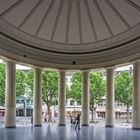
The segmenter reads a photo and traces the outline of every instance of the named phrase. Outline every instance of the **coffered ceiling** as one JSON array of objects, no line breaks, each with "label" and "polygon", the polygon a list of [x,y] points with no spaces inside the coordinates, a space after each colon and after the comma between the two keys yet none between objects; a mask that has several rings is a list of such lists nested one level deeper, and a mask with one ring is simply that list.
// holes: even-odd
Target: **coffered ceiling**
[{"label": "coffered ceiling", "polygon": [[5,57],[13,59],[17,61],[25,62],[36,65],[41,66],[58,68],[79,69],[99,67],[103,67],[120,64],[139,59],[140,57],[140,0],[0,0],[0,54]]}]

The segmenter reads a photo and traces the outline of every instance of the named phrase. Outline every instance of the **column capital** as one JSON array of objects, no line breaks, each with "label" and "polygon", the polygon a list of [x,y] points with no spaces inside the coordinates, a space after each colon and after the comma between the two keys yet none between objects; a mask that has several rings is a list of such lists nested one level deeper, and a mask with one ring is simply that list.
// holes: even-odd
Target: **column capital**
[{"label": "column capital", "polygon": [[140,60],[136,60],[131,63],[134,64],[138,63],[139,65],[140,61]]},{"label": "column capital", "polygon": [[43,67],[37,66],[32,66],[33,69],[41,69],[41,71]]},{"label": "column capital", "polygon": [[130,62],[133,64],[136,63],[140,63],[140,59],[137,59]]},{"label": "column capital", "polygon": [[116,66],[110,66],[105,68],[106,70],[113,69],[114,71],[115,67]]},{"label": "column capital", "polygon": [[65,72],[66,74],[67,70],[68,69],[58,69],[58,72]]},{"label": "column capital", "polygon": [[81,70],[82,74],[84,72],[89,73],[90,71],[90,69],[85,69]]},{"label": "column capital", "polygon": [[6,59],[5,61],[6,63],[10,62],[11,63],[16,64],[17,62],[10,59]]}]

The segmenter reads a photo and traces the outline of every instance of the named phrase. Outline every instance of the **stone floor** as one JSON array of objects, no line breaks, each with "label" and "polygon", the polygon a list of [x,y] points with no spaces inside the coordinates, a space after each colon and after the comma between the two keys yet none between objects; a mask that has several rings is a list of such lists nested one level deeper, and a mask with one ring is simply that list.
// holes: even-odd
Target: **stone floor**
[{"label": "stone floor", "polygon": [[47,124],[43,124],[43,126],[41,127],[34,127],[30,125],[26,126],[18,126],[15,128],[0,128],[0,140],[140,140],[140,130],[133,130],[130,128],[123,128],[119,127],[111,128],[106,128],[102,126],[92,126],[94,125],[86,126],[83,127],[79,130],[75,130],[74,126],[72,126],[69,124],[66,126],[58,126],[55,124],[51,125]]}]

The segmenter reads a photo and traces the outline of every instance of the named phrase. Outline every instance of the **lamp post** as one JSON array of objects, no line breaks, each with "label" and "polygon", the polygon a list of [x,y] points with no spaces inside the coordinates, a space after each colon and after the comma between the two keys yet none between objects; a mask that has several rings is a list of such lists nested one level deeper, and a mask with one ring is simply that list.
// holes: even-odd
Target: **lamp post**
[{"label": "lamp post", "polygon": [[24,100],[24,117],[26,117],[26,97]]},{"label": "lamp post", "polygon": [[74,113],[75,111],[75,100],[74,102]]},{"label": "lamp post", "polygon": [[28,94],[25,89],[24,100],[24,117],[26,117],[27,112],[26,108],[27,106],[27,102],[26,102],[28,95],[26,94]]}]

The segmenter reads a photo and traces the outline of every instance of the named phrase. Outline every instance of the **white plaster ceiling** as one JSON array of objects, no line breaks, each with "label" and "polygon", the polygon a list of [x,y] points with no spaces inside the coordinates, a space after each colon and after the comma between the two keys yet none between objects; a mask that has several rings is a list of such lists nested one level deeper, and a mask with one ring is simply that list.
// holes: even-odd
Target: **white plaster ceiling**
[{"label": "white plaster ceiling", "polygon": [[103,67],[117,64],[135,60],[135,59],[139,59],[140,49],[140,0],[0,0],[0,54],[6,57],[20,61],[26,62],[37,65],[60,68],[74,68],[79,69],[98,67]]}]

